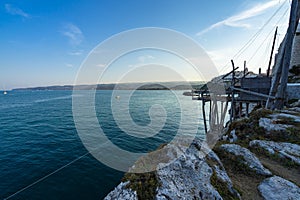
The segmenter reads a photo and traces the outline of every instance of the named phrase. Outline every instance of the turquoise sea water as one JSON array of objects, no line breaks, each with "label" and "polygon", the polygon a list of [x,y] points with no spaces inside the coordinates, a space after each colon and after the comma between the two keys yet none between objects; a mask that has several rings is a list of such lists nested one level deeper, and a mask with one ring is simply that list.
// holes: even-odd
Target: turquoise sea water
[{"label": "turquoise sea water", "polygon": [[[111,168],[101,163],[86,150],[79,137],[73,120],[72,109],[72,91],[12,91],[6,95],[0,94],[0,200],[19,192],[10,199],[101,199],[119,183],[124,173]],[[168,142],[176,135],[182,116],[182,109],[198,110],[200,102],[192,101],[190,97],[183,96],[181,91],[138,91],[133,93],[129,103],[129,113],[135,123],[141,126],[145,126],[151,122],[149,114],[150,107],[155,104],[161,105],[165,110],[167,117],[165,124],[159,133],[149,138],[137,138],[127,135],[115,122],[111,110],[111,101],[117,101],[112,95],[112,91],[96,91],[96,111],[98,120],[106,136],[116,145],[123,149],[134,152],[148,152],[157,148],[160,144]],[[196,122],[195,115],[191,115],[190,124],[185,124],[184,128],[188,131],[190,126],[198,125],[198,134],[203,134],[203,127],[199,121]],[[83,99],[87,91],[82,91],[80,95]],[[176,98],[176,94],[180,99],[180,105]],[[120,91],[125,95],[128,91]],[[121,117],[124,111],[120,110]],[[130,128],[130,122],[126,128]]]}]

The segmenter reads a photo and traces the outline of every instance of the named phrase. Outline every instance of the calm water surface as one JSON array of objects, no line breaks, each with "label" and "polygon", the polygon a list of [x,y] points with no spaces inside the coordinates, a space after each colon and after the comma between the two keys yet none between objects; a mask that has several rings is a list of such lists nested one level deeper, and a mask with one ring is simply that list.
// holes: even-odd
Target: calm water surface
[{"label": "calm water surface", "polygon": [[[11,199],[101,199],[119,183],[124,173],[105,166],[89,154],[81,142],[75,127],[72,114],[72,91],[12,91],[6,95],[0,94],[0,199],[5,198],[24,188],[24,190],[12,197]],[[147,152],[155,149],[161,144],[172,140],[178,129],[181,118],[181,109],[198,110],[199,102],[191,100],[191,97],[182,96],[182,91],[175,91],[183,104],[180,105],[171,91],[135,91],[130,99],[129,108],[130,115],[136,124],[144,126],[150,123],[149,108],[154,104],[158,104],[164,107],[167,117],[166,122],[159,134],[147,139],[136,138],[128,135],[119,128],[114,120],[111,110],[112,91],[96,91],[96,111],[99,122],[106,136],[116,145],[124,149],[134,152]],[[25,187],[53,172],[54,173],[31,187]],[[198,134],[203,134],[203,126],[198,122]],[[194,126],[195,118],[185,127],[188,132],[189,126]],[[54,171],[66,165],[67,166],[56,172]],[[87,91],[82,91],[83,98]]]}]

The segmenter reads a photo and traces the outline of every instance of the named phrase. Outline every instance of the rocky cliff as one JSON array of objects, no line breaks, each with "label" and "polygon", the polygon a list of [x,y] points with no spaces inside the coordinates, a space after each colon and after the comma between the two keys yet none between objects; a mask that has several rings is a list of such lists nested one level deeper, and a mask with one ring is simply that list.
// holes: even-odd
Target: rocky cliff
[{"label": "rocky cliff", "polygon": [[[300,108],[292,108],[278,112],[274,112],[262,109],[253,111],[249,118],[244,118],[230,124],[223,136],[212,149],[206,146],[204,141],[196,138],[183,155],[174,161],[164,166],[159,166],[156,171],[146,174],[126,174],[121,184],[114,189],[105,199],[222,199],[300,199]],[[180,150],[180,146],[169,144],[164,147],[167,149],[167,155],[172,159],[174,149]]]}]

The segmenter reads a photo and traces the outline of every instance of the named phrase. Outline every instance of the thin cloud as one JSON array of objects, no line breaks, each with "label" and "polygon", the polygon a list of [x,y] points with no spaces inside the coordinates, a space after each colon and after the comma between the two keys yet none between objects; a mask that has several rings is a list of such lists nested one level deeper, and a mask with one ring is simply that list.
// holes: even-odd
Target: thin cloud
[{"label": "thin cloud", "polygon": [[68,67],[74,67],[74,65],[69,63],[65,63],[65,66]]},{"label": "thin cloud", "polygon": [[75,25],[71,23],[69,23],[65,25],[62,32],[61,33],[68,38],[71,45],[75,46],[79,45],[83,41],[84,37],[82,32],[80,28]]},{"label": "thin cloud", "polygon": [[79,51],[73,51],[68,53],[69,55],[74,56],[80,56],[84,53],[83,52],[82,50],[77,50]]},{"label": "thin cloud", "polygon": [[155,57],[151,55],[142,55],[144,56],[139,56],[137,59],[137,63],[135,64],[129,64],[128,67],[130,68],[134,68],[142,66],[147,62],[149,62],[151,60],[155,59]]},{"label": "thin cloud", "polygon": [[105,68],[106,66],[107,65],[101,63],[96,65],[96,66],[100,68]]},{"label": "thin cloud", "polygon": [[243,21],[252,18],[259,15],[263,13],[269,9],[277,5],[279,4],[277,3],[283,3],[286,1],[278,2],[278,0],[271,0],[269,1],[264,3],[260,3],[249,9],[241,12],[226,19],[216,23],[196,34],[199,36],[212,30],[218,27],[225,26],[236,27],[243,28],[247,28],[251,27],[251,25]]},{"label": "thin cloud", "polygon": [[31,16],[27,13],[22,10],[22,9],[12,6],[14,5],[9,4],[5,4],[4,6],[6,10],[6,12],[12,15],[16,15],[21,16],[25,18],[30,18]]},{"label": "thin cloud", "polygon": [[155,57],[150,55],[144,55],[146,56],[142,56],[138,57],[139,62],[143,62],[142,63],[146,61],[146,60],[150,60],[155,59]]}]

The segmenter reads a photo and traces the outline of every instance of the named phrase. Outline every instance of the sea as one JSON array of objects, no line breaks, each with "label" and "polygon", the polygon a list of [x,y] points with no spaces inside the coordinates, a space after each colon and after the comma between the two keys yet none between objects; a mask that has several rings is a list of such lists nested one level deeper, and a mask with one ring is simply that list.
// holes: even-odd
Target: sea
[{"label": "sea", "polygon": [[[26,90],[22,91],[10,91],[5,95],[0,92],[0,199],[52,199],[102,199],[120,183],[124,173],[105,164],[96,159],[83,144],[75,125],[72,109],[72,99],[74,95],[72,91],[47,91]],[[170,142],[176,135],[183,122],[183,117],[189,117],[188,122],[183,127],[187,132],[197,127],[197,135],[204,135],[204,129],[200,114],[201,102],[197,101],[192,101],[191,97],[182,95],[183,91],[153,90],[119,91],[118,96],[114,96],[114,91],[106,90],[97,90],[95,94],[95,110],[98,121],[107,138],[120,148],[134,152],[146,152],[153,151],[161,145]],[[115,120],[112,109],[112,103],[118,104],[122,97],[130,94],[129,104],[118,112],[118,117],[128,121],[128,112],[131,119],[127,122],[128,130],[132,128],[130,120],[142,127],[151,124],[150,110],[153,105],[159,105],[163,112],[154,113],[153,118],[160,118],[161,113],[165,114],[164,123],[158,133],[148,138],[134,137],[123,130]],[[76,91],[77,98],[85,98],[91,91]],[[182,116],[183,110],[189,116]]]}]

